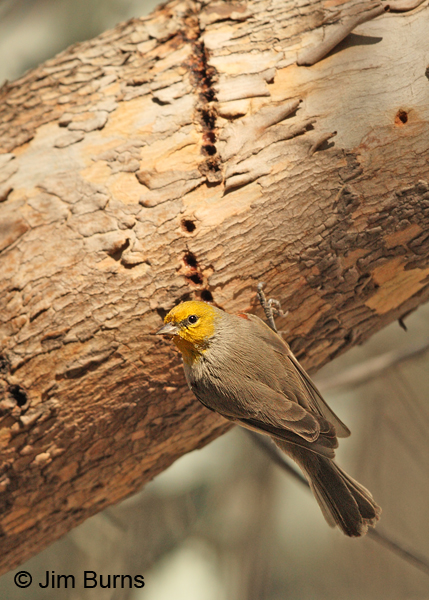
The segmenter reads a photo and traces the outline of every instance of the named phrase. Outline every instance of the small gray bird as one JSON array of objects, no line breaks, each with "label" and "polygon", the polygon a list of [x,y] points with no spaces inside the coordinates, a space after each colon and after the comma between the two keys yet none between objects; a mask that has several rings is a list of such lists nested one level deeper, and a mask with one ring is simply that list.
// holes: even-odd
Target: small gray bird
[{"label": "small gray bird", "polygon": [[305,475],[327,521],[332,526],[338,525],[345,534],[352,537],[362,536],[379,518],[381,511],[368,490],[345,473],[333,460],[338,443],[337,437],[347,437],[351,432],[326,404],[315,386],[286,343],[259,318],[247,313],[232,315],[204,302],[190,301],[175,306],[165,317],[164,325],[156,334],[170,335],[183,356],[185,374],[190,388],[203,405],[235,423],[271,437],[277,446],[297,463]]}]

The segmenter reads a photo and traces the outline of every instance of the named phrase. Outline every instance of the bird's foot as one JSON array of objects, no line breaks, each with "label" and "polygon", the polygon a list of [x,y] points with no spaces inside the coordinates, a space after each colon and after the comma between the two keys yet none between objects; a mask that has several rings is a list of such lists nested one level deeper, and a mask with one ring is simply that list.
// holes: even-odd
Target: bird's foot
[{"label": "bird's foot", "polygon": [[265,313],[266,318],[269,325],[276,333],[277,329],[275,321],[275,317],[283,317],[287,315],[288,311],[284,312],[281,308],[281,304],[279,300],[270,298],[268,301],[263,290],[264,282],[260,282],[257,286],[257,293],[259,301]]}]

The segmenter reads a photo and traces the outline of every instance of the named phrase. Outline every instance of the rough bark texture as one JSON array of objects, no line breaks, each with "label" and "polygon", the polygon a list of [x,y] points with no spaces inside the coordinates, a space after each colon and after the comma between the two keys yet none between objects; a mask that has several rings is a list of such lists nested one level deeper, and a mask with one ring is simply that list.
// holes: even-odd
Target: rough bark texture
[{"label": "rough bark texture", "polygon": [[266,280],[268,293],[280,299],[290,315],[278,324],[306,368],[315,369],[429,298],[429,166],[429,47],[427,2],[406,14],[386,13],[362,25],[324,59],[309,67],[296,65],[297,53],[321,43],[330,28],[357,16],[365,7],[358,1],[255,0],[247,4],[187,1],[170,3],[147,18],[129,21],[93,40],[74,46],[0,91],[0,172],[1,398],[0,559],[2,571],[12,568],[94,513],[134,492],[183,453],[206,443],[229,426],[199,405],[186,389],[179,360],[171,345],[148,335],[160,326],[163,314],[176,303],[191,296],[213,301],[230,311],[255,308],[255,283]]}]

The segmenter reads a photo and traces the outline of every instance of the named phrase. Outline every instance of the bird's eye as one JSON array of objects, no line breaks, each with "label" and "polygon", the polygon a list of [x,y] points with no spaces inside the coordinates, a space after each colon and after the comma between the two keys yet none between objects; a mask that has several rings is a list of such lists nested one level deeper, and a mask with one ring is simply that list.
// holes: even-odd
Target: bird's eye
[{"label": "bird's eye", "polygon": [[195,315],[190,315],[188,318],[188,322],[191,324],[195,324],[198,320],[198,317]]}]

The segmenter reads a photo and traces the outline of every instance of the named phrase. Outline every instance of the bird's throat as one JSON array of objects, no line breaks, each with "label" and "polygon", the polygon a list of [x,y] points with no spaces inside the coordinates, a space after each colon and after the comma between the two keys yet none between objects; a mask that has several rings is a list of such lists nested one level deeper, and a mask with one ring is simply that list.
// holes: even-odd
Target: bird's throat
[{"label": "bird's throat", "polygon": [[184,360],[187,364],[191,365],[199,360],[207,348],[202,346],[197,345],[177,335],[173,339],[175,344],[182,354]]}]

